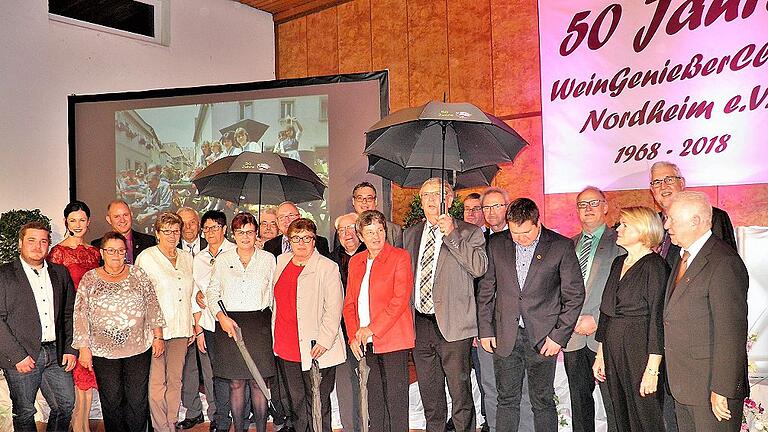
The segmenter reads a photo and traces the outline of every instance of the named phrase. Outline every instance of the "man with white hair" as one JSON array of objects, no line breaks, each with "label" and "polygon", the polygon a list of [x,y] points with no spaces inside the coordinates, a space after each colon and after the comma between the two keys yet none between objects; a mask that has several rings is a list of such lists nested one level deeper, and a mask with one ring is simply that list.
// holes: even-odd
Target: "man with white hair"
[{"label": "man with white hair", "polygon": [[673,244],[680,247],[680,258],[672,270],[667,286],[664,315],[666,369],[669,388],[674,399],[678,429],[683,432],[735,432],[740,431],[744,399],[749,393],[746,345],[748,274],[743,261],[731,246],[712,233],[712,208],[705,194],[698,192],[678,192],[669,203],[665,225]]}]

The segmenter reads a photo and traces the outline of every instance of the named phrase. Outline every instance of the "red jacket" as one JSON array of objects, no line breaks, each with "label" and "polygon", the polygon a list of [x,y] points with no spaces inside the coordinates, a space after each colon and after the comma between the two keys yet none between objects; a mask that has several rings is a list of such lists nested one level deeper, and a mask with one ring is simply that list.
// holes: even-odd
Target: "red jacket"
[{"label": "red jacket", "polygon": [[[373,332],[374,353],[385,353],[414,348],[415,338],[413,319],[410,304],[413,288],[413,276],[410,255],[406,250],[394,247],[387,243],[374,260],[369,279],[369,295],[371,322],[369,327]],[[358,301],[362,281],[366,271],[366,262],[368,258],[368,251],[362,251],[351,258],[348,270],[348,280],[343,312],[346,329],[351,341],[359,328]]]}]

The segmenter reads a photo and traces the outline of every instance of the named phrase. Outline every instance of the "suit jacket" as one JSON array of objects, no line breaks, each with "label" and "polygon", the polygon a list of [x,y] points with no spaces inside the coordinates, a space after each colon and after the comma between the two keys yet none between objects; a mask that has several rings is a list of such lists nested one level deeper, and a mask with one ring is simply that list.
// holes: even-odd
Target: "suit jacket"
[{"label": "suit jacket", "polygon": [[[615,230],[607,226],[598,244],[585,284],[585,298],[583,307],[579,315],[591,315],[599,325],[600,305],[606,282],[610,273],[613,260],[620,255],[626,254],[625,250],[616,244],[617,234]],[[588,346],[593,352],[597,352],[598,344],[595,340],[595,334],[584,336],[574,332],[563,351],[574,351]],[[582,238],[583,232],[571,238],[576,248]]]},{"label": "suit jacket", "polygon": [[[484,274],[488,264],[483,233],[479,227],[454,218],[454,230],[449,236],[444,236],[434,269],[435,273],[433,288],[433,297],[436,320],[443,337],[449,342],[461,340],[477,336],[476,306],[473,281]],[[404,249],[410,253],[413,273],[416,276],[419,263],[419,250],[423,231],[426,223],[423,221],[403,231]],[[415,294],[411,297],[411,307],[414,311]],[[414,293],[420,288],[415,281]]]},{"label": "suit jacket", "polygon": [[[712,233],[729,245],[736,251],[737,247],[734,228],[728,214],[724,211],[716,207],[712,207]],[[680,247],[672,243],[669,248],[667,256],[665,258],[670,268],[674,268],[680,258]]]},{"label": "suit jacket", "polygon": [[[272,253],[276,257],[282,254],[282,242],[283,236],[282,234],[264,243],[263,250]],[[319,251],[322,256],[330,258],[330,253],[328,245],[328,242],[326,238],[318,235],[316,238],[315,248]]]},{"label": "suit jacket", "polygon": [[496,337],[496,353],[505,357],[511,354],[515,344],[521,314],[531,342],[538,352],[547,336],[564,348],[569,341],[584,302],[584,284],[572,241],[566,237],[542,227],[540,236],[524,285],[521,290],[516,271],[516,245],[507,231],[490,236],[488,250],[488,270],[479,282],[478,319],[480,337]]},{"label": "suit jacket", "polygon": [[[369,278],[369,304],[371,321],[368,327],[374,332],[373,345],[375,353],[384,353],[413,348],[415,339],[413,317],[409,307],[413,288],[413,275],[409,253],[405,249],[395,248],[387,243],[373,261]],[[354,336],[360,326],[358,303],[362,282],[367,267],[368,251],[364,251],[352,257],[349,264],[349,274],[344,306],[344,321],[348,335]]]},{"label": "suit jacket", "polygon": [[[298,332],[302,371],[308,371],[311,367],[312,359],[310,353],[312,347],[311,340],[328,349],[318,360],[321,369],[344,363],[346,359],[346,347],[343,338],[340,324],[344,299],[338,267],[333,261],[321,255],[315,250],[308,260],[297,280],[296,314],[298,319]],[[294,254],[289,252],[279,256],[273,278],[273,287]],[[273,296],[272,312],[272,334],[274,339],[274,329],[277,306]]]},{"label": "suit jacket", "polygon": [[734,248],[713,234],[690,263],[678,286],[671,293],[679,263],[672,270],[667,287],[664,316],[664,335],[667,378],[671,392],[677,402],[688,405],[710,405],[710,391],[732,399],[743,399],[749,393],[746,345],[747,327],[747,300],[748,276],[746,267]]},{"label": "suit jacket", "polygon": [[[201,236],[200,241],[200,251],[202,251],[206,249],[208,245],[207,240]],[[183,246],[183,239],[178,241],[177,248],[182,249],[184,249]],[[187,252],[190,250],[186,249],[185,249]]]},{"label": "suit jacket", "polygon": [[[42,332],[38,311],[33,292],[19,258],[0,267],[0,369],[15,369],[15,365],[29,356],[37,360],[41,348]],[[63,265],[48,263],[47,267],[53,290],[54,314],[56,337],[57,358],[60,365],[64,354],[78,355],[72,347],[73,310],[75,295],[74,286],[68,271]]]},{"label": "suit jacket", "polygon": [[[157,241],[155,237],[133,230],[131,230],[131,234],[133,242],[133,255],[134,261],[142,251],[157,244]],[[92,246],[99,248],[100,244],[101,236],[100,238],[94,239],[91,243]]]}]

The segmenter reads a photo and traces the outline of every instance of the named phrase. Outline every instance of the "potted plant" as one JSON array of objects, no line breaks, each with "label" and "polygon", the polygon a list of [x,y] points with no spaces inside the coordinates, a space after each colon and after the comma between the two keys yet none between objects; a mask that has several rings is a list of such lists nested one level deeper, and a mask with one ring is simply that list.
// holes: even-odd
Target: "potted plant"
[{"label": "potted plant", "polygon": [[17,258],[19,253],[18,246],[18,235],[21,227],[27,223],[37,221],[44,223],[50,231],[50,219],[38,209],[30,210],[18,210],[14,209],[0,215],[0,264],[4,264],[12,261]]}]

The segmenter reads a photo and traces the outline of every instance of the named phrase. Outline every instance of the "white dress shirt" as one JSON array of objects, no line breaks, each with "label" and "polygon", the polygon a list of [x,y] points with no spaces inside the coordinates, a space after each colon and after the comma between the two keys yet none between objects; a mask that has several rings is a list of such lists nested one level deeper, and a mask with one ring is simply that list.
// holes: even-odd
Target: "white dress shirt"
[{"label": "white dress shirt", "polygon": [[425,221],[424,227],[419,248],[416,274],[414,278],[415,286],[414,290],[415,296],[415,305],[420,305],[421,285],[421,276],[422,270],[421,261],[429,235],[429,229],[435,226],[435,242],[434,257],[432,263],[431,285],[434,291],[434,283],[436,274],[437,264],[444,236],[437,225],[431,225],[429,221]]},{"label": "white dress shirt", "polygon": [[190,253],[181,249],[176,248],[177,256],[175,268],[171,262],[160,250],[158,246],[153,246],[140,253],[136,260],[136,265],[143,269],[154,285],[158,300],[166,325],[163,329],[163,338],[167,340],[172,338],[189,337],[193,335],[193,324],[191,299],[194,288],[193,271],[193,259]]},{"label": "white dress shirt", "polygon": [[221,311],[217,301],[222,300],[228,311],[236,312],[259,311],[271,306],[273,297],[273,291],[272,280],[276,265],[276,258],[270,253],[260,249],[256,249],[247,266],[243,267],[236,249],[232,249],[219,255],[214,264],[209,285],[206,291],[207,305],[214,317]]},{"label": "white dress shirt", "polygon": [[[192,253],[193,257],[197,255],[200,251],[201,247],[201,238],[197,236],[196,240],[190,243],[183,239],[182,238],[181,243],[182,249],[186,251]],[[191,250],[189,249],[191,245]]]},{"label": "white dress shirt", "polygon": [[[215,331],[215,320],[209,307],[202,309],[198,306],[196,300],[197,292],[201,291],[204,295],[209,285],[215,261],[219,256],[225,252],[236,248],[235,244],[225,239],[220,246],[217,253],[213,255],[208,248],[195,255],[193,265],[193,275],[195,286],[192,301],[192,313],[202,312],[198,324],[204,329],[212,332]],[[205,301],[207,306],[210,302],[206,297]]]},{"label": "white dress shirt", "polygon": [[687,267],[690,268],[691,264],[706,242],[712,235],[712,231],[709,230],[696,240],[686,249],[681,248],[680,253],[681,259],[683,254],[687,249],[689,256],[687,263]]},{"label": "white dress shirt", "polygon": [[[370,282],[370,276],[372,265],[374,260],[368,257],[366,264],[366,271],[362,280],[360,291],[358,298],[358,307],[359,327],[362,328],[370,325],[371,318],[370,315],[370,302],[369,298]],[[372,342],[372,336],[369,336],[365,343]]]},{"label": "white dress shirt", "polygon": [[22,259],[20,259],[21,263],[31,287],[32,287],[41,326],[42,334],[41,342],[52,342],[56,340],[55,320],[53,298],[53,289],[48,270],[48,265],[44,260],[42,268],[38,270],[34,269]]}]

